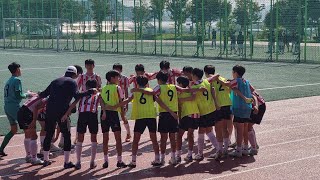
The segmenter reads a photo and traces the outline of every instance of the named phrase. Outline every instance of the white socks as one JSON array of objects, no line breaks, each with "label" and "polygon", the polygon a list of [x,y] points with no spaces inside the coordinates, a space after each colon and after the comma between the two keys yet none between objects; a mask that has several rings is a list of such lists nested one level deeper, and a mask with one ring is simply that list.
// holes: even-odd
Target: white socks
[{"label": "white socks", "polygon": [[35,160],[37,159],[37,153],[38,149],[37,140],[31,140],[30,143],[30,149],[31,155],[34,161]]},{"label": "white socks", "polygon": [[188,150],[188,155],[189,157],[192,156],[193,151],[192,150]]},{"label": "white socks", "polygon": [[49,151],[43,151],[44,160],[47,161],[49,161]]},{"label": "white socks", "polygon": [[165,154],[161,154],[160,157],[161,161],[164,161],[165,159]]},{"label": "white socks", "polygon": [[228,138],[223,138],[223,144],[224,146],[223,150],[226,151],[228,150],[230,143],[230,139]]},{"label": "white socks", "polygon": [[69,162],[70,155],[70,151],[64,151],[64,153],[65,163],[69,163],[70,161]]},{"label": "white socks", "polygon": [[29,138],[25,138],[24,141],[24,145],[27,158],[28,156],[29,158],[31,154],[30,151],[30,143],[31,139]]},{"label": "white socks", "polygon": [[214,132],[211,132],[207,134],[208,137],[213,146],[217,149],[218,149],[218,143],[216,138],[214,134],[212,133]]},{"label": "white socks", "polygon": [[178,156],[176,157],[181,157],[182,151],[183,150],[177,150],[176,155]]},{"label": "white socks", "polygon": [[136,159],[137,155],[132,155],[132,162],[136,162]]},{"label": "white socks", "polygon": [[76,153],[77,163],[81,163],[81,159],[82,149],[82,142],[77,142],[76,147]]},{"label": "white socks", "polygon": [[94,162],[96,157],[97,149],[97,142],[92,142],[91,147],[91,162]]},{"label": "white socks", "polygon": [[117,156],[117,161],[120,162],[122,162],[122,156],[117,155],[119,156]]},{"label": "white socks", "polygon": [[203,155],[204,145],[204,134],[199,134],[198,137],[198,153],[199,155]]},{"label": "white socks", "polygon": [[104,155],[104,161],[107,162],[108,162],[108,155]]}]

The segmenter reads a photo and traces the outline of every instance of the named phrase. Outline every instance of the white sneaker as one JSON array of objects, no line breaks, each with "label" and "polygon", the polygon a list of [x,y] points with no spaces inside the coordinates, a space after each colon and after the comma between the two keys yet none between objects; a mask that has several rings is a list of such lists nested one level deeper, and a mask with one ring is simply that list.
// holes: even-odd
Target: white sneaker
[{"label": "white sneaker", "polygon": [[32,162],[32,158],[30,156],[26,156],[25,159],[26,163],[31,163]]},{"label": "white sneaker", "polygon": [[200,161],[204,160],[204,156],[199,154],[197,154],[194,158],[194,160],[199,161]]},{"label": "white sneaker", "polygon": [[240,151],[235,150],[230,153],[228,154],[233,157],[238,157],[238,158],[242,157],[242,152]]},{"label": "white sneaker", "polygon": [[209,158],[214,158],[212,159],[218,160],[222,158],[223,158],[223,153],[220,151],[219,151],[215,153],[210,155]]},{"label": "white sneaker", "polygon": [[43,165],[44,163],[45,162],[38,158],[34,159],[31,161],[32,166],[33,165]]},{"label": "white sneaker", "polygon": [[52,152],[56,152],[61,151],[63,150],[53,144],[51,144],[50,151]]},{"label": "white sneaker", "polygon": [[250,155],[250,153],[248,149],[243,149],[242,151],[242,155],[246,156]]},{"label": "white sneaker", "polygon": [[172,165],[176,165],[177,163],[176,158],[172,157],[169,161],[169,164]]}]

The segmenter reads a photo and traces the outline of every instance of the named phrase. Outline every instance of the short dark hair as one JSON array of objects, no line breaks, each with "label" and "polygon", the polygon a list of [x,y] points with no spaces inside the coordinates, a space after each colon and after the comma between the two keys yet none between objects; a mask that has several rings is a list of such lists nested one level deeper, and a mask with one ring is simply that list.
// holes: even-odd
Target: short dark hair
[{"label": "short dark hair", "polygon": [[90,59],[86,59],[88,60],[85,60],[85,65],[94,65],[95,64],[94,60]]},{"label": "short dark hair", "polygon": [[181,76],[177,78],[177,83],[181,84],[183,88],[185,88],[189,86],[189,79],[188,78],[184,76]]},{"label": "short dark hair", "polygon": [[156,79],[161,81],[165,83],[168,81],[168,77],[169,77],[168,73],[161,71],[159,71],[156,76]]},{"label": "short dark hair", "polygon": [[93,79],[94,80],[88,80],[86,83],[86,87],[87,89],[96,88],[97,86],[97,80]]},{"label": "short dark hair", "polygon": [[140,75],[142,76],[137,76],[136,80],[138,85],[141,87],[145,87],[148,83],[148,78],[145,76],[144,76]]},{"label": "short dark hair", "polygon": [[119,63],[115,63],[113,66],[114,71],[116,69],[122,70],[123,68],[123,66]]},{"label": "short dark hair", "polygon": [[192,73],[193,69],[191,66],[184,66],[183,68],[183,72]]},{"label": "short dark hair", "polygon": [[204,68],[204,72],[208,74],[215,74],[215,67],[211,65],[206,65]]},{"label": "short dark hair", "polygon": [[135,67],[135,71],[142,71],[140,72],[145,71],[144,67],[145,66],[141,64],[137,64]]},{"label": "short dark hair", "polygon": [[74,65],[74,66],[77,70],[77,74],[83,74],[83,70],[81,66],[79,65]]},{"label": "short dark hair", "polygon": [[110,83],[111,78],[118,76],[120,76],[120,73],[119,72],[115,70],[112,70],[106,73],[106,77],[107,81],[109,81]]},{"label": "short dark hair", "polygon": [[8,67],[9,71],[13,74],[16,73],[17,69],[20,68],[20,64],[19,64],[15,62],[11,63]]},{"label": "short dark hair", "polygon": [[235,65],[237,66],[234,66],[232,70],[235,72],[241,77],[245,74],[246,70],[245,67],[244,67],[240,65]]},{"label": "short dark hair", "polygon": [[192,74],[199,78],[200,79],[202,79],[204,73],[203,70],[202,70],[198,68],[194,68],[192,72]]},{"label": "short dark hair", "polygon": [[165,69],[169,69],[170,67],[170,62],[164,60],[160,62],[160,68],[161,70]]}]

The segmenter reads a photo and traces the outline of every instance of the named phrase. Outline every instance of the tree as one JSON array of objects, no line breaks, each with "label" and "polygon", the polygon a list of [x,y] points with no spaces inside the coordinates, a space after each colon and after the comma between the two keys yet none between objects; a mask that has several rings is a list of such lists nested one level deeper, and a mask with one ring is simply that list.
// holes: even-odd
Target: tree
[{"label": "tree", "polygon": [[170,0],[166,1],[166,8],[170,13],[169,17],[170,17],[171,20],[175,21],[175,25],[177,29],[178,32],[180,32],[180,28],[182,24],[186,22],[187,14],[187,4],[188,0]]},{"label": "tree", "polygon": [[[260,11],[263,9],[259,6],[258,2],[253,2],[250,0],[236,0],[236,7],[233,12],[233,15],[237,24],[241,26],[242,28],[245,26],[250,24],[250,22],[256,22],[260,20],[261,18]],[[251,2],[252,4],[252,10],[251,7]]]},{"label": "tree", "polygon": [[150,5],[151,10],[151,14],[152,18],[154,18],[158,20],[158,32],[162,31],[161,30],[161,26],[163,13],[165,8],[165,0],[150,0],[151,7]]},{"label": "tree", "polygon": [[151,18],[151,14],[150,10],[144,1],[141,2],[141,7],[139,6],[135,6],[132,10],[132,16],[133,14],[132,20],[137,26],[137,30],[138,34],[140,32],[140,28],[147,26],[149,21],[152,17]]},{"label": "tree", "polygon": [[106,5],[105,1],[103,0],[92,0],[91,3],[92,1],[91,9],[93,13],[93,20],[95,21],[95,25],[96,33],[100,34],[102,29],[102,23],[105,19],[108,14],[110,14],[110,6]]}]

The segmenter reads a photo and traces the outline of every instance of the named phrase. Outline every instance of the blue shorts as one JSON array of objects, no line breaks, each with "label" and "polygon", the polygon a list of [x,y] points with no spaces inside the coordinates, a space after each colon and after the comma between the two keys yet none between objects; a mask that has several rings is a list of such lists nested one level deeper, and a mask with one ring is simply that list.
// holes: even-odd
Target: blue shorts
[{"label": "blue shorts", "polygon": [[4,107],[5,113],[8,119],[11,126],[19,124],[18,123],[18,118],[17,116],[20,106],[19,104],[6,104]]}]

